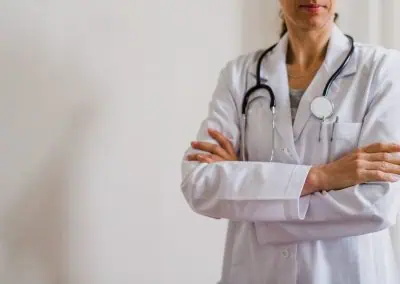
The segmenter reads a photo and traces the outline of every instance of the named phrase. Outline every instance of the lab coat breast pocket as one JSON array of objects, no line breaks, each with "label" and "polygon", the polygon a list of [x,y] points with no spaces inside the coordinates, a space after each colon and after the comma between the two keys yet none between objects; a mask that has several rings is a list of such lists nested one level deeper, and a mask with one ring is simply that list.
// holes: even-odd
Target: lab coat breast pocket
[{"label": "lab coat breast pocket", "polygon": [[348,154],[357,148],[360,134],[362,126],[362,123],[355,123],[338,123],[331,125],[333,133],[333,139],[331,143],[330,157],[329,161],[334,161]]}]

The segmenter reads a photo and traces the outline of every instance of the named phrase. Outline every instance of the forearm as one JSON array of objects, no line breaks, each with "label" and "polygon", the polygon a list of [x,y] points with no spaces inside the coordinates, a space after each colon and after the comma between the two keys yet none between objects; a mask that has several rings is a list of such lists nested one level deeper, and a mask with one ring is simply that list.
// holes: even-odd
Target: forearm
[{"label": "forearm", "polygon": [[323,184],[323,180],[324,176],[322,171],[321,171],[320,167],[312,166],[314,167],[311,167],[304,184],[303,187],[301,194],[302,197],[321,191],[324,186]]},{"label": "forearm", "polygon": [[309,171],[311,167],[307,166],[277,163],[255,162],[227,162],[211,164],[202,164],[183,161],[183,180],[181,188],[187,201],[193,210],[199,214],[215,218],[221,218],[239,221],[257,221],[272,222],[303,219],[306,208],[300,208],[300,196]]},{"label": "forearm", "polygon": [[[398,193],[400,187],[398,184],[390,188],[390,191],[375,204],[370,204],[365,207],[355,203],[351,206],[342,205],[338,202],[345,197],[339,195],[348,195],[352,194],[356,195],[363,190],[364,185],[346,189],[342,193],[338,192],[333,192],[340,194],[335,196],[330,193],[318,193],[314,195],[304,197],[310,199],[308,212],[305,219],[300,222],[295,221],[268,223],[257,223],[256,225],[259,241],[264,244],[291,243],[355,236],[376,232],[388,228],[394,224],[396,219],[397,213],[396,209],[398,206],[394,198],[399,198]],[[381,188],[385,188],[385,184]]]},{"label": "forearm", "polygon": [[380,182],[357,185],[340,190],[319,192],[315,189],[320,183],[322,189],[324,186],[324,172],[321,173],[318,168],[312,168],[307,179],[310,184],[309,187],[312,194],[304,194],[300,201],[300,207],[308,207],[305,217],[301,220],[291,220],[283,222],[261,222],[256,224],[258,239],[263,243],[292,243],[361,235],[379,231],[387,228],[394,224],[398,213],[400,194],[400,183],[396,183]]}]

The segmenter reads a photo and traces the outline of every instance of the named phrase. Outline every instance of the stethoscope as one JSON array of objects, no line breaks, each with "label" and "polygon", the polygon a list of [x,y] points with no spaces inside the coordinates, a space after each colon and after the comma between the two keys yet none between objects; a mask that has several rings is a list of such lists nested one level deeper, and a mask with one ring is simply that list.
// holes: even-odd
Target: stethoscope
[{"label": "stethoscope", "polygon": [[[243,100],[242,107],[241,134],[242,132],[241,147],[241,154],[243,162],[247,159],[246,146],[247,114],[251,104],[256,100],[260,98],[265,98],[265,96],[258,96],[252,100],[251,98],[254,93],[259,90],[265,90],[269,93],[270,101],[270,109],[272,113],[272,150],[270,158],[270,162],[272,162],[274,158],[275,147],[276,99],[273,90],[266,83],[262,83],[261,76],[261,69],[262,63],[266,56],[274,49],[277,44],[275,44],[262,53],[257,63],[256,85],[250,88],[245,94]],[[354,40],[350,35],[346,35],[350,42],[351,46],[350,50],[341,65],[331,77],[324,88],[322,96],[314,98],[311,103],[310,108],[312,115],[321,121],[321,126],[326,119],[331,117],[334,112],[334,104],[327,97],[329,91],[334,81],[341,73],[348,63],[354,51]]]}]

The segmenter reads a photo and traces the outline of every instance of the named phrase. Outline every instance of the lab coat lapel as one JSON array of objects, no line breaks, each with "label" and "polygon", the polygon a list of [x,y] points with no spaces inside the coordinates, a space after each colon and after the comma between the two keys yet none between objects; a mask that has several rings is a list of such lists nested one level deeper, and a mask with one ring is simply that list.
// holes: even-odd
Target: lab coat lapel
[{"label": "lab coat lapel", "polygon": [[[281,139],[275,143],[277,152],[283,148],[288,148],[290,156],[300,164],[300,158],[296,150],[295,142],[299,137],[311,115],[310,106],[313,99],[318,96],[321,96],[326,85],[330,78],[343,62],[350,49],[350,44],[348,39],[335,24],[332,30],[331,38],[328,45],[327,55],[320,69],[312,82],[306,91],[299,105],[293,128],[291,115],[288,80],[286,64],[286,56],[288,44],[288,38],[287,34],[281,39],[273,50],[264,60],[261,67],[261,82],[269,85],[274,92],[276,100],[277,107],[276,130]],[[335,98],[334,94],[338,91],[338,81],[342,78],[354,74],[357,70],[356,51],[348,63],[346,67],[333,83],[327,97],[335,104]],[[250,66],[249,72],[255,84],[256,80],[257,63],[255,63]]]},{"label": "lab coat lapel", "polygon": [[299,159],[295,149],[292,124],[290,104],[288,81],[286,65],[286,55],[288,40],[288,38],[286,34],[278,43],[274,49],[263,62],[262,66],[261,75],[274,92],[276,100],[276,130],[281,139],[276,142],[276,151],[280,151],[282,149],[288,149],[291,157],[298,161]]},{"label": "lab coat lapel", "polygon": [[[293,128],[293,134],[295,142],[299,138],[305,126],[305,125],[312,115],[310,108],[311,103],[314,98],[318,96],[322,96],[325,87],[330,78],[341,65],[351,48],[349,40],[339,29],[336,25],[333,28],[330,40],[328,46],[327,54],[325,58],[324,62],[314,78],[312,82],[305,92],[298,109]],[[338,89],[338,81],[342,78],[355,73],[357,67],[355,58],[355,52],[345,68],[332,84],[327,96],[334,104],[335,94]]]}]

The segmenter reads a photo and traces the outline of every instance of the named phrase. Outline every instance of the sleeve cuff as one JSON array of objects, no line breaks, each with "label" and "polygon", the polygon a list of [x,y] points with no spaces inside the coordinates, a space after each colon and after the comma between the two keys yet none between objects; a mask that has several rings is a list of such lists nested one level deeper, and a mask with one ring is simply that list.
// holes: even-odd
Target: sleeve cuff
[{"label": "sleeve cuff", "polygon": [[291,202],[288,202],[286,210],[286,215],[287,219],[296,220],[300,220],[304,219],[309,205],[309,198],[300,198],[305,183],[310,170],[312,166],[297,165],[293,171],[290,179],[287,186],[285,194]]}]

